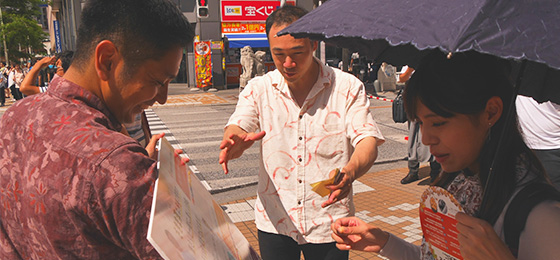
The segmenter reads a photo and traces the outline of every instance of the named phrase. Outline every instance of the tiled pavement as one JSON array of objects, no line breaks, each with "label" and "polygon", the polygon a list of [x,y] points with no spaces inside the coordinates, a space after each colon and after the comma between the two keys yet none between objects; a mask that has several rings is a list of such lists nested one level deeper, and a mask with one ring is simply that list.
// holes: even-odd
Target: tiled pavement
[{"label": "tiled pavement", "polygon": [[[426,166],[420,169],[420,176],[425,179],[406,185],[400,184],[400,179],[407,174],[408,168],[393,169],[368,173],[354,183],[354,200],[356,208],[356,215],[365,221],[415,244],[421,244],[421,230],[418,215],[418,204],[421,195],[429,181],[428,173],[430,168]],[[258,251],[257,230],[254,220],[253,208],[255,197],[248,198],[224,204],[222,206],[253,247]],[[350,260],[367,259],[386,259],[376,254],[357,251],[350,251]]]},{"label": "tiled pavement", "polygon": [[[167,102],[166,102],[165,106],[194,105],[218,104],[237,103],[237,95],[232,94],[230,95],[224,95],[220,96],[210,93],[206,93],[201,93],[173,95],[168,96]],[[153,107],[162,106],[158,103],[154,103]]]}]

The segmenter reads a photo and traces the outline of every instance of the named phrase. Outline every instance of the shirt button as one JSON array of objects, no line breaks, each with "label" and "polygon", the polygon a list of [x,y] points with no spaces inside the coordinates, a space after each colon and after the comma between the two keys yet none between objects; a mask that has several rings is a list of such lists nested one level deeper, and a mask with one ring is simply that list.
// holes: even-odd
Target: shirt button
[{"label": "shirt button", "polygon": [[299,162],[302,162],[302,158],[298,158]]},{"label": "shirt button", "polygon": [[299,137],[299,140],[302,140],[303,138],[304,137]]},{"label": "shirt button", "polygon": [[300,183],[302,183],[302,180],[300,179],[297,181]]},{"label": "shirt button", "polygon": [[299,119],[302,119],[303,117],[303,115],[299,115]]},{"label": "shirt button", "polygon": [[301,201],[298,201],[298,205],[301,205]]}]

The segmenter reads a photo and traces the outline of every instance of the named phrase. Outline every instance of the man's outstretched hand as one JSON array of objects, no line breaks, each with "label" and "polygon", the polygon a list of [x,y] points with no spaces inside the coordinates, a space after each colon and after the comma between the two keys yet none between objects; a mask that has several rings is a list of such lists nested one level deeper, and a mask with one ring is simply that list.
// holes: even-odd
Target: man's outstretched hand
[{"label": "man's outstretched hand", "polygon": [[225,174],[229,172],[227,167],[228,161],[234,159],[238,158],[242,155],[245,150],[252,146],[255,141],[260,140],[267,134],[263,131],[257,133],[248,133],[244,132],[240,133],[234,133],[228,134],[227,131],[223,140],[220,145],[221,151],[219,157],[219,162],[222,166]]}]

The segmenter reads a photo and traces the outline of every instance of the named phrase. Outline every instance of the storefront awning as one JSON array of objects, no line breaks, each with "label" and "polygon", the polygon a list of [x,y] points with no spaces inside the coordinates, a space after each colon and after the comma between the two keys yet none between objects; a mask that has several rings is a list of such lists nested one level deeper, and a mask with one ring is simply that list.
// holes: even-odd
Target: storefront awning
[{"label": "storefront awning", "polygon": [[224,34],[224,36],[228,38],[230,48],[242,48],[245,46],[250,46],[253,48],[265,47],[269,47],[268,41],[265,33],[254,33],[252,34]]}]

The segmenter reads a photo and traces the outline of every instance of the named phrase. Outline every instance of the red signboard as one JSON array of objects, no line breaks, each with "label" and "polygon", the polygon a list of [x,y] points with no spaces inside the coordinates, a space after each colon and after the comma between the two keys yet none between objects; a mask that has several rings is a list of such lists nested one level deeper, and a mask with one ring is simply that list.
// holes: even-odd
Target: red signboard
[{"label": "red signboard", "polygon": [[231,22],[223,22],[222,25],[222,33],[265,33],[265,24],[263,23],[253,23]]},{"label": "red signboard", "polygon": [[[280,6],[281,1],[247,1],[221,0],[221,18],[222,22],[238,22],[245,21],[260,22],[264,22],[269,15]],[[290,1],[286,3],[289,4],[294,5],[294,1]]]}]

